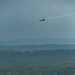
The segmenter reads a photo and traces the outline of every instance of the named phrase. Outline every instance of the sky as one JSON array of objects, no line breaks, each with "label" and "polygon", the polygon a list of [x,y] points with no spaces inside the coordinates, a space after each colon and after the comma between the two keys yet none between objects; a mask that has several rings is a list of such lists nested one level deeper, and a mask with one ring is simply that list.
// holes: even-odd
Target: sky
[{"label": "sky", "polygon": [[[58,16],[66,15],[71,13],[75,13],[75,0],[0,0],[0,41],[5,40],[23,39],[30,38],[30,39],[51,38],[75,38],[75,14],[62,17],[54,19],[48,19],[50,18]],[[45,17],[47,20],[43,22],[38,21],[41,19]]]}]

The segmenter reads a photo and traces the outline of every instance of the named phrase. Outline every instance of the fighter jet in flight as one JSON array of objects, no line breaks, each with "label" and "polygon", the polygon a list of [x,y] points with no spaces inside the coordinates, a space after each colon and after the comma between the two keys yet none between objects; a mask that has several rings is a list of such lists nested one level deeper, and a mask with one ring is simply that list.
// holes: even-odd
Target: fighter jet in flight
[{"label": "fighter jet in flight", "polygon": [[41,21],[45,21],[45,18],[41,19],[43,20],[38,20]]}]

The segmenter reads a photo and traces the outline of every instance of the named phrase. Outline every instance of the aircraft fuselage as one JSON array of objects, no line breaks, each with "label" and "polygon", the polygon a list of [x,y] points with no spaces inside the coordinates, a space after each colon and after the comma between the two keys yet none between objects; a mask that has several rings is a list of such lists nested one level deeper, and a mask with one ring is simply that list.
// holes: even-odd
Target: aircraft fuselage
[{"label": "aircraft fuselage", "polygon": [[44,19],[38,21],[45,21],[45,17]]}]

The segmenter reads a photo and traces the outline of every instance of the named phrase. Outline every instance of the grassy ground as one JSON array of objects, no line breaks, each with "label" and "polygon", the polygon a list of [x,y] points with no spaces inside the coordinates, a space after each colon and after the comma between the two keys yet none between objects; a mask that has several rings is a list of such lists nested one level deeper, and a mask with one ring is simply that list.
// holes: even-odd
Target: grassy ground
[{"label": "grassy ground", "polygon": [[0,75],[75,75],[75,63],[54,63],[56,64],[52,63],[54,64],[51,63],[49,64],[22,64],[8,65],[0,65]]}]

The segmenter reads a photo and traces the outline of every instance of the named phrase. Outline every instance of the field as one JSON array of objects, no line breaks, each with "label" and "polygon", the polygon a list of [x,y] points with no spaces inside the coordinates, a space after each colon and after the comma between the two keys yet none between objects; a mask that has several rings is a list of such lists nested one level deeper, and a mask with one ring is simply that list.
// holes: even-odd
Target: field
[{"label": "field", "polygon": [[62,64],[58,63],[52,63],[54,64],[51,63],[49,64],[21,64],[9,65],[5,64],[7,65],[0,65],[0,75],[75,75],[75,63],[60,63]]}]

